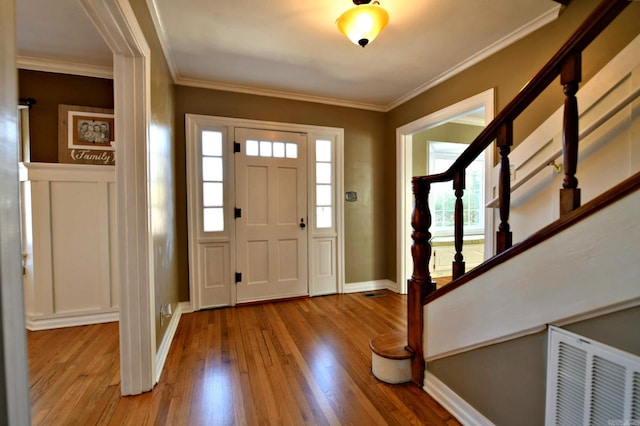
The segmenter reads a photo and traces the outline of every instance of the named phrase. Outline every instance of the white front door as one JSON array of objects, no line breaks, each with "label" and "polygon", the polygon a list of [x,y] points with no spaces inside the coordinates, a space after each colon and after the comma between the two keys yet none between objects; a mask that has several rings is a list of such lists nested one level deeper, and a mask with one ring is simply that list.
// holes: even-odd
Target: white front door
[{"label": "white front door", "polygon": [[235,141],[241,145],[235,156],[236,211],[236,276],[237,286],[236,299],[238,303],[309,295],[307,272],[307,134],[301,133],[235,128]]}]

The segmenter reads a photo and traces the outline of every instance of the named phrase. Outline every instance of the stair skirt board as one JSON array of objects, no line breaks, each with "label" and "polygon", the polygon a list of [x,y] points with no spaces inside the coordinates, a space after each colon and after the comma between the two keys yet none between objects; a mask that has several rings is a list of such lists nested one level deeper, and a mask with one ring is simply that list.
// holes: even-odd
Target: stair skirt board
[{"label": "stair skirt board", "polygon": [[461,423],[466,426],[470,425],[485,426],[495,425],[493,423],[453,391],[429,371],[425,371],[424,385],[423,389],[450,413]]}]

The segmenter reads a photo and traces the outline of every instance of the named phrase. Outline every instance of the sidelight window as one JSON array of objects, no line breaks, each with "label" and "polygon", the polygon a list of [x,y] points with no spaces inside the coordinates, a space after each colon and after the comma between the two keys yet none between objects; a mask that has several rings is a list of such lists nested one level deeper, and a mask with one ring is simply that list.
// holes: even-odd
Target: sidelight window
[{"label": "sidelight window", "polygon": [[224,190],[223,186],[224,182],[223,163],[223,140],[222,133],[218,131],[202,131],[201,135],[202,167],[202,195],[203,217],[203,228],[204,232],[215,232],[224,231]]},{"label": "sidelight window", "polygon": [[333,199],[334,185],[333,181],[332,142],[329,140],[316,140],[316,227],[319,228],[331,228],[333,225]]}]

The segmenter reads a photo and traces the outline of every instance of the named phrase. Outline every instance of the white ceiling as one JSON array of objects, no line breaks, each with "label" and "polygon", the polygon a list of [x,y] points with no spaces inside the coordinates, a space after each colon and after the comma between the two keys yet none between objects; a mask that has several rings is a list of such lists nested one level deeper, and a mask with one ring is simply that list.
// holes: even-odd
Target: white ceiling
[{"label": "white ceiling", "polygon": [[[384,111],[407,100],[557,17],[560,5],[552,0],[379,0],[390,14],[390,24],[366,49],[354,45],[336,29],[335,20],[345,10],[353,5],[352,0],[268,0],[147,0],[176,83],[337,104]],[[17,0],[19,67],[57,71],[72,70],[89,75],[109,75],[112,61],[109,50],[76,0]]]}]

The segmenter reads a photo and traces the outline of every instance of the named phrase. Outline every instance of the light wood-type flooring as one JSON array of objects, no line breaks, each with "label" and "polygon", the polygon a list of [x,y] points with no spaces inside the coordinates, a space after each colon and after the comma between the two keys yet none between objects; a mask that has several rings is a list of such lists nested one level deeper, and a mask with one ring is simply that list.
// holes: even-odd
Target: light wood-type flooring
[{"label": "light wood-type flooring", "polygon": [[28,333],[32,417],[33,425],[383,425],[459,425],[457,421],[427,394],[414,385],[390,385],[378,381],[372,376],[369,340],[378,334],[405,328],[406,297],[385,291],[376,291],[377,297],[367,297],[362,293],[327,296],[204,311],[183,315],[159,382],[152,391],[138,396],[121,397],[119,383],[118,324],[112,323]]}]

